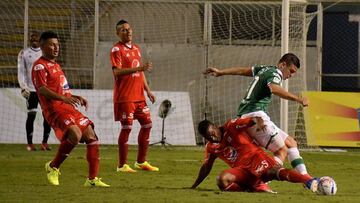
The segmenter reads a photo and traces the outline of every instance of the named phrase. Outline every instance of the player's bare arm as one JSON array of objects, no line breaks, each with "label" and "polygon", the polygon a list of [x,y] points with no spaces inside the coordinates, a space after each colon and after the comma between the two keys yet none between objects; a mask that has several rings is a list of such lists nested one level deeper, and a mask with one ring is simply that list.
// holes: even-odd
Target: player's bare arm
[{"label": "player's bare arm", "polygon": [[191,189],[194,189],[207,177],[211,170],[214,162],[217,156],[210,154],[209,158],[205,161],[201,167],[197,178],[194,183],[191,187]]},{"label": "player's bare arm", "polygon": [[235,67],[223,69],[219,69],[214,67],[209,67],[202,73],[207,74],[216,77],[218,77],[224,75],[239,75],[248,76],[252,76],[252,68],[250,67]]},{"label": "player's bare arm", "polygon": [[156,100],[155,96],[150,89],[150,88],[147,81],[145,74],[143,74],[144,86],[144,88],[147,93],[147,95],[151,102],[154,103]]},{"label": "player's bare arm", "polygon": [[280,85],[274,84],[268,84],[268,88],[269,87],[271,92],[279,97],[284,99],[298,102],[300,104],[305,107],[306,106],[308,106],[309,102],[307,98],[305,97],[299,97],[283,89]]},{"label": "player's bare arm", "polygon": [[118,76],[131,74],[137,72],[151,71],[152,69],[152,63],[146,63],[136,68],[130,68],[123,67],[121,68],[117,67],[113,67],[113,72],[115,76]]},{"label": "player's bare arm", "polygon": [[39,89],[39,93],[43,95],[48,99],[63,101],[65,103],[70,104],[74,106],[81,105],[81,103],[79,99],[75,97],[67,97],[63,95],[58,94],[53,91],[49,89],[45,86],[41,86]]},{"label": "player's bare arm", "polygon": [[71,96],[76,98],[80,101],[80,105],[85,107],[85,110],[89,109],[88,108],[88,102],[84,97],[76,95],[73,95]]}]

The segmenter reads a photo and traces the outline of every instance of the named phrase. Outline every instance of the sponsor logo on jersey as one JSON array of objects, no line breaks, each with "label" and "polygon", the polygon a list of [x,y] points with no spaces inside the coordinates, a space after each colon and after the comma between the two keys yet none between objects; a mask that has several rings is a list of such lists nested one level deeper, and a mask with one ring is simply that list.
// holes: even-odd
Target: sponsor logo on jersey
[{"label": "sponsor logo on jersey", "polygon": [[84,126],[88,123],[89,119],[87,118],[81,118],[79,122],[80,125]]},{"label": "sponsor logo on jersey", "polygon": [[37,71],[41,70],[45,68],[42,64],[37,64],[34,68],[35,71]]},{"label": "sponsor logo on jersey", "polygon": [[134,59],[132,62],[132,66],[130,67],[135,67],[136,68],[140,66],[140,63],[138,59]]},{"label": "sponsor logo on jersey", "polygon": [[255,171],[258,175],[259,174],[267,168],[269,167],[269,163],[265,160],[264,159],[258,167],[257,165],[257,169],[256,167]]},{"label": "sponsor logo on jersey", "polygon": [[47,66],[51,67],[54,66],[54,63],[47,63]]},{"label": "sponsor logo on jersey", "polygon": [[115,48],[114,46],[111,50],[111,52],[116,52],[120,50],[120,48],[115,46]]},{"label": "sponsor logo on jersey", "polygon": [[65,119],[64,121],[65,125],[68,125],[72,122],[69,120]]}]

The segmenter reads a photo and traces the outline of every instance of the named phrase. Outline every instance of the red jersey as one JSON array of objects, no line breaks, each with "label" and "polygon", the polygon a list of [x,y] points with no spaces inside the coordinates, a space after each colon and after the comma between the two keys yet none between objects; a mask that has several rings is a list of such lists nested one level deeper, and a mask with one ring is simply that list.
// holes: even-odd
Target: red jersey
[{"label": "red jersey", "polygon": [[223,133],[223,137],[220,143],[212,143],[208,142],[206,146],[206,161],[211,153],[225,162],[232,168],[242,166],[247,166],[251,164],[253,156],[257,156],[259,154],[265,153],[262,149],[257,146],[245,131],[246,127],[252,122],[251,118],[242,119],[238,118],[229,121],[224,125],[220,128]]},{"label": "red jersey", "polygon": [[[113,99],[113,103],[130,102],[145,101],[144,90],[144,72],[136,72],[131,74],[119,76],[114,76],[115,82],[114,86]],[[136,68],[140,66],[141,56],[141,51],[139,47],[133,43],[131,47],[126,45],[121,42],[119,42],[113,46],[111,50],[110,57],[111,63],[113,68]]]},{"label": "red jersey", "polygon": [[64,95],[70,97],[71,94],[68,83],[64,74],[59,64],[55,62],[50,61],[43,57],[40,57],[36,62],[35,60],[32,70],[32,79],[33,83],[38,95],[40,104],[45,118],[51,124],[54,119],[55,119],[57,115],[56,111],[60,111],[75,110],[75,107],[69,104],[64,103],[63,101],[48,99],[43,95],[38,93],[40,87],[44,86],[58,94]]}]

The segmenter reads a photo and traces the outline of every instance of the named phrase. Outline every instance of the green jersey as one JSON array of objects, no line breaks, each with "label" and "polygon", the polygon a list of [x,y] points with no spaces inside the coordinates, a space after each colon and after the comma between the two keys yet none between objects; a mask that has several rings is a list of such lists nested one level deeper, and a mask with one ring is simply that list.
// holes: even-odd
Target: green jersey
[{"label": "green jersey", "polygon": [[253,66],[252,69],[253,76],[254,78],[250,84],[247,90],[246,95],[239,105],[237,116],[241,116],[245,114],[257,111],[265,111],[268,115],[268,107],[271,101],[271,96],[272,94],[268,85],[270,83],[274,84],[281,85],[282,81],[282,74],[280,70],[278,70],[276,66],[265,66]]}]

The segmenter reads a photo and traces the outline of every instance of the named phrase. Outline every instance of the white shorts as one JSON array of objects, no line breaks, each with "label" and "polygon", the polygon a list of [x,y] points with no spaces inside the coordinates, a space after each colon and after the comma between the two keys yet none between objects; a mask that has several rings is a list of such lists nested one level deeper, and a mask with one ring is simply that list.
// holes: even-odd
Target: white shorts
[{"label": "white shorts", "polygon": [[289,135],[276,126],[270,119],[270,117],[263,111],[255,111],[257,112],[253,112],[246,114],[242,115],[241,118],[256,117],[260,117],[262,118],[264,122],[265,128],[264,130],[257,131],[257,125],[252,126],[254,127],[249,128],[247,132],[251,135],[250,136],[254,138],[258,145],[263,147],[274,153],[285,145],[285,140]]}]

